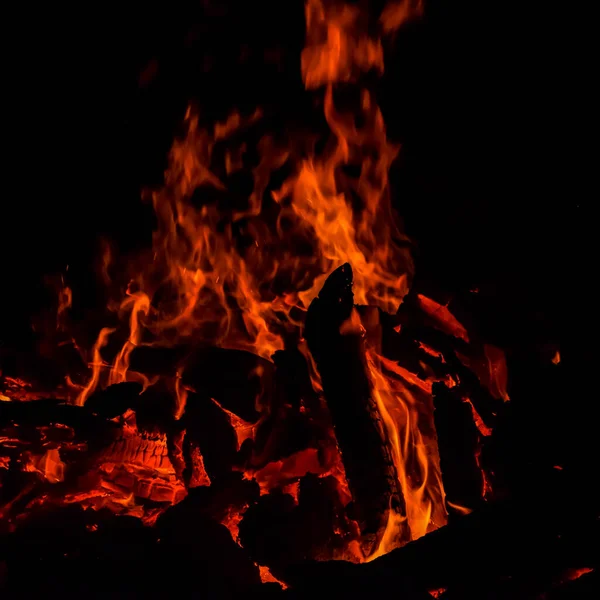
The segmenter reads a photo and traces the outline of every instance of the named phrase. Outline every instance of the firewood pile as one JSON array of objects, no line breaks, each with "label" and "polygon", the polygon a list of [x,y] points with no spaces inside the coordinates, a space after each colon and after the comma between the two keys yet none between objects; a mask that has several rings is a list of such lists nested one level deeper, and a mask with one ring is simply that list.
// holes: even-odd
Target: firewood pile
[{"label": "firewood pile", "polygon": [[[352,311],[365,312],[367,308],[353,306],[352,269],[345,264],[330,276],[307,314],[306,338],[322,380],[322,394],[314,393],[304,355],[293,348],[278,352],[272,364],[244,352],[205,349],[187,354],[181,380],[194,385],[180,419],[174,419],[170,396],[155,386],[145,390],[137,383],[118,383],[95,393],[83,407],[25,394],[17,379],[4,377],[0,416],[0,469],[2,501],[2,576],[8,593],[31,595],[51,587],[67,594],[150,595],[194,587],[210,597],[228,597],[243,594],[307,596],[319,592],[347,594],[394,590],[408,598],[566,597],[594,581],[595,557],[587,550],[598,534],[594,503],[566,491],[577,487],[569,472],[556,468],[511,473],[520,482],[508,481],[502,448],[511,418],[502,372],[505,367],[497,350],[486,349],[473,341],[447,309],[417,294],[409,296],[395,317],[375,312],[370,329],[351,324]],[[373,399],[373,385],[366,374],[366,353],[374,342],[391,363],[404,369],[404,384],[429,399],[437,441],[449,523],[411,543],[407,522],[400,530],[402,547],[365,564],[358,564],[349,550],[355,543],[369,553],[380,540],[391,511],[407,511],[391,454],[390,442]],[[146,348],[131,360],[152,362]],[[255,408],[265,403],[270,407],[266,417]]]}]

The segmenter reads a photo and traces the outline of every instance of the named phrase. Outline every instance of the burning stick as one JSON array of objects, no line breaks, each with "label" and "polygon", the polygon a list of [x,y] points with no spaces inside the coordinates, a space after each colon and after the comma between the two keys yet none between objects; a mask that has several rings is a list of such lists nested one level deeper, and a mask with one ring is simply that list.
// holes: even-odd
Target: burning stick
[{"label": "burning stick", "polygon": [[[350,317],[353,309],[352,272],[350,265],[344,264],[330,275],[319,295],[309,306],[306,323],[306,338],[322,378],[323,387],[331,415],[353,499],[355,514],[361,531],[363,552],[368,555],[376,550],[385,530],[391,511],[406,515],[405,503],[400,489],[385,429],[372,394],[371,383],[366,371],[363,341],[360,335],[340,332],[341,327]],[[406,521],[402,527],[401,536],[407,542],[411,537]]]},{"label": "burning stick", "polygon": [[[401,598],[427,598],[425,590],[448,589],[441,597],[485,599],[597,597],[592,595],[541,595],[571,577],[578,577],[583,584],[592,586],[594,573],[588,572],[597,565],[598,520],[597,498],[588,495],[593,484],[581,483],[577,474],[567,475],[563,472],[532,473],[522,490],[523,496],[510,500],[481,506],[470,514],[441,529],[367,564],[357,565],[341,561],[303,563],[275,573],[303,598],[313,593],[360,596],[364,593],[374,595],[387,593],[393,588]],[[580,484],[587,486],[585,494],[573,495],[573,487]],[[539,503],[536,494],[550,499],[546,504]]]},{"label": "burning stick", "polygon": [[[433,395],[435,408],[434,417],[438,440],[443,481],[446,494],[446,503],[451,507],[466,507],[471,510],[481,502],[484,492],[485,478],[477,462],[480,448],[478,431],[472,415],[471,405],[463,401],[459,393],[441,383],[433,383]],[[455,509],[460,512],[460,508]]]}]

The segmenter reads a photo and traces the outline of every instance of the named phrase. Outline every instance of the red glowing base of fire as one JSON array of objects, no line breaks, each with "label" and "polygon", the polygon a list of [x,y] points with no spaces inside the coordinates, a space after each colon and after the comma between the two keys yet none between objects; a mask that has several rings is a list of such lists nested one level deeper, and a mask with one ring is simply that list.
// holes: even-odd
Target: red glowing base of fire
[{"label": "red glowing base of fire", "polygon": [[[493,347],[470,343],[467,331],[445,307],[421,295],[409,296],[395,317],[353,306],[351,268],[345,265],[333,274],[307,313],[306,342],[312,356],[294,348],[277,351],[272,363],[240,351],[195,350],[182,357],[161,355],[159,364],[167,370],[169,360],[178,366],[174,385],[185,390],[185,405],[174,405],[167,378],[145,389],[136,382],[115,384],[92,394],[82,407],[39,397],[25,381],[3,377],[1,417],[2,434],[3,518],[9,533],[53,510],[83,507],[87,530],[92,534],[107,513],[138,518],[148,528],[158,527],[187,495],[203,518],[226,526],[234,542],[249,551],[263,580],[270,582],[269,565],[293,564],[303,559],[368,561],[445,524],[448,512],[468,513],[492,493],[491,480],[480,461],[482,447],[492,431],[494,419],[506,401],[506,367],[502,353]],[[145,361],[151,379],[152,348],[131,353],[131,365]],[[464,452],[457,454],[456,437],[461,434]]]}]

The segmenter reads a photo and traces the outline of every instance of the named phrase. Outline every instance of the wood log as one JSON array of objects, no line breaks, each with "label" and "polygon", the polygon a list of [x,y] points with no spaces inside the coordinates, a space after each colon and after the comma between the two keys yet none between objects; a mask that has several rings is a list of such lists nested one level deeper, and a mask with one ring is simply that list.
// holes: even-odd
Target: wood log
[{"label": "wood log", "polygon": [[24,428],[36,428],[46,426],[53,423],[73,427],[76,439],[88,442],[93,446],[97,443],[102,445],[118,427],[115,423],[93,413],[85,407],[70,405],[57,400],[49,399],[26,402],[0,402],[0,428],[15,424]]},{"label": "wood log", "polygon": [[[325,396],[330,412],[353,500],[353,510],[361,531],[363,551],[368,554],[375,549],[386,527],[390,509],[405,515],[405,504],[399,485],[385,428],[372,394],[371,383],[365,365],[363,340],[359,334],[342,334],[339,329],[350,317],[353,309],[352,272],[350,265],[344,264],[330,275],[317,298],[312,301],[307,314],[305,336],[321,376]],[[400,536],[408,541],[410,534],[407,524]]]},{"label": "wood log", "polygon": [[182,375],[182,384],[191,387],[197,392],[216,400],[224,407],[246,421],[257,422],[261,412],[256,410],[257,403],[261,405],[270,405],[272,401],[274,372],[273,363],[250,352],[212,347],[195,350],[186,358]]},{"label": "wood log", "polygon": [[87,400],[85,404],[85,408],[92,413],[104,418],[111,419],[121,415],[129,409],[137,410],[138,404],[138,399],[139,395],[142,391],[142,385],[134,382],[125,382],[112,385],[104,389],[95,391]]},{"label": "wood log", "polygon": [[289,403],[295,410],[299,410],[302,404],[309,410],[319,406],[318,398],[312,387],[307,363],[305,357],[296,347],[278,351],[273,354],[272,358],[276,368],[275,373],[275,381],[278,400],[278,404]]},{"label": "wood log", "polygon": [[446,494],[446,502],[449,514],[454,514],[453,506],[475,508],[482,500],[484,492],[484,475],[478,463],[479,448],[479,435],[469,405],[462,400],[460,393],[456,393],[456,388],[448,388],[442,383],[433,383],[434,420],[437,434],[443,483]]},{"label": "wood log", "polygon": [[219,406],[212,401],[210,397],[194,393],[190,393],[187,400],[185,413],[181,419],[180,426],[186,431],[182,441],[182,457],[187,465],[184,471],[184,478],[188,487],[195,478],[194,473],[197,468],[195,454],[196,448],[202,456],[204,467],[211,480],[225,477],[229,474],[236,459],[237,445],[236,435],[228,417]]},{"label": "wood log", "polygon": [[[479,509],[370,563],[358,565],[342,561],[322,562],[308,561],[285,570],[274,570],[274,575],[294,588],[298,598],[308,597],[317,590],[322,594],[354,595],[388,593],[390,589],[419,591],[448,590],[443,598],[478,599],[536,598],[539,592],[553,587],[556,576],[571,567],[598,567],[597,541],[600,528],[594,482],[583,482],[575,471],[571,476],[564,471],[532,471],[529,465],[523,465],[519,496],[506,501],[481,505]],[[401,597],[414,598],[409,594]]]}]

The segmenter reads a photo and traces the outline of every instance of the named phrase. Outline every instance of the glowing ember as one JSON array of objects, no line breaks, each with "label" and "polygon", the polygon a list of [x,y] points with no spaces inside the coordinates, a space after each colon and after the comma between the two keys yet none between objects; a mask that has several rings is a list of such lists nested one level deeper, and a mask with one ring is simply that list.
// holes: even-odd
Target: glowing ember
[{"label": "glowing ember", "polygon": [[254,434],[255,425],[245,421],[230,411],[226,409],[214,399],[210,399],[226,414],[231,425],[235,430],[237,438],[238,450],[246,439],[253,438]]},{"label": "glowing ember", "polygon": [[563,582],[575,580],[585,575],[594,571],[594,569],[589,567],[584,567],[580,568],[573,568],[566,571],[560,581]]},{"label": "glowing ember", "polygon": [[222,519],[222,524],[227,527],[231,534],[233,540],[237,543],[241,545],[239,541],[239,524],[243,518],[244,514],[248,507],[248,505],[245,505],[240,508],[230,507],[229,508],[223,520]]},{"label": "glowing ember", "polygon": [[25,467],[25,471],[37,472],[49,482],[52,483],[57,483],[64,480],[64,474],[65,464],[61,461],[58,449],[50,449],[42,457],[36,457],[32,456],[29,463]]},{"label": "glowing ember", "polygon": [[262,583],[276,583],[280,585],[284,590],[288,588],[288,586],[274,577],[266,566],[259,566],[260,575]]},{"label": "glowing ember", "polygon": [[475,408],[472,402],[469,398],[464,398],[463,401],[469,405],[471,409],[473,416],[473,420],[479,431],[483,436],[488,436],[492,434],[492,429],[487,426],[483,421],[481,417]]},{"label": "glowing ember", "polygon": [[465,515],[472,513],[472,509],[447,501],[448,506],[449,506],[455,510],[459,513]]},{"label": "glowing ember", "polygon": [[317,449],[308,448],[293,455],[286,459],[267,464],[265,467],[253,473],[247,474],[247,478],[254,479],[260,484],[261,494],[267,494],[272,489],[282,482],[291,483],[296,479],[309,473],[320,474],[326,471],[327,467],[322,466],[317,455]]},{"label": "glowing ember", "polygon": [[419,293],[417,297],[421,309],[430,317],[437,328],[449,334],[462,339],[468,343],[470,339],[465,328],[452,314],[446,306],[441,305],[433,300]]}]

